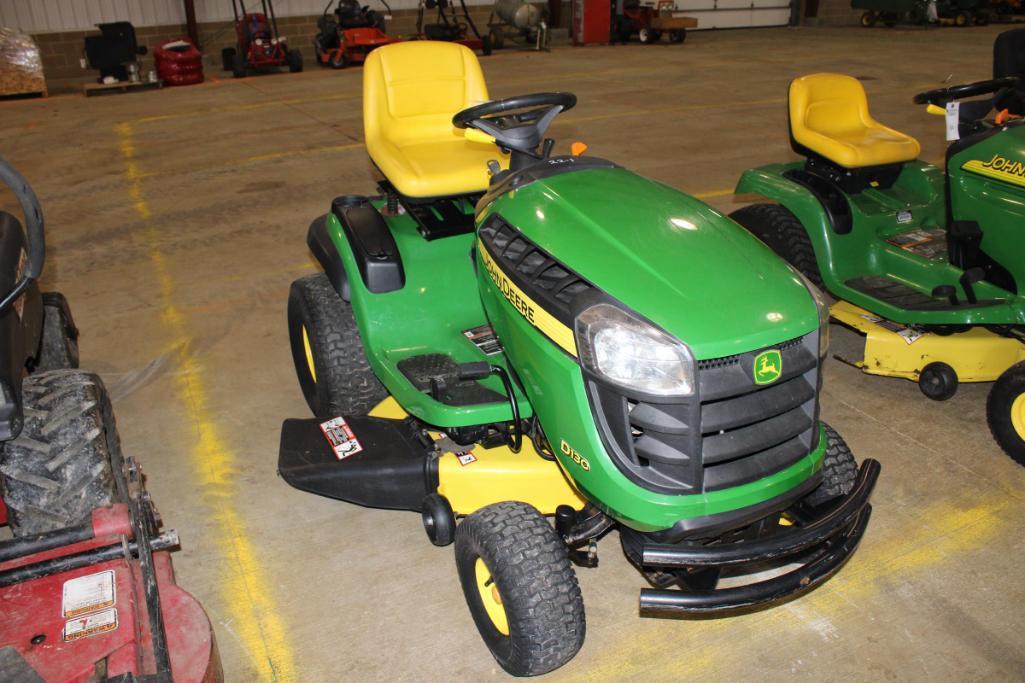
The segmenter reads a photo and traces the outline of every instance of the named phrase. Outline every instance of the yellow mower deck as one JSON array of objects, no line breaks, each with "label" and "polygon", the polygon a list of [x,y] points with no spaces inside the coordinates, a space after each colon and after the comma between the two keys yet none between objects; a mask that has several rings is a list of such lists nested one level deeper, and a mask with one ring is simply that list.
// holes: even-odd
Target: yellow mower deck
[{"label": "yellow mower deck", "polygon": [[[524,439],[521,450],[516,454],[506,446],[487,448],[476,445],[468,454],[444,453],[438,461],[438,492],[447,499],[456,515],[468,515],[485,506],[504,501],[518,501],[530,504],[543,514],[554,514],[558,505],[567,505],[576,510],[583,509],[585,502],[563,473],[557,462],[544,459],[537,453],[529,439]],[[388,397],[371,411],[370,416],[398,420],[404,419],[407,415],[393,397]]]},{"label": "yellow mower deck", "polygon": [[901,324],[886,320],[848,302],[839,301],[830,308],[830,314],[835,320],[865,335],[863,359],[850,361],[868,374],[899,377],[917,381],[923,368],[934,362],[945,363],[953,368],[959,382],[994,382],[1003,372],[1016,363],[1025,360],[1025,345],[1015,339],[1001,336],[980,327],[974,327],[964,332],[945,336],[932,333],[920,333]]}]

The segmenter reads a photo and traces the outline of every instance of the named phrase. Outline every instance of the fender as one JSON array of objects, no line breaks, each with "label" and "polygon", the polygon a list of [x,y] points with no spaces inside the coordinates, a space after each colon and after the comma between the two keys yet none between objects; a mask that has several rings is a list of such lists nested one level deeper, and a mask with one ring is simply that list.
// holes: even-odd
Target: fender
[{"label": "fender", "polygon": [[830,214],[823,202],[810,188],[781,175],[792,165],[774,165],[746,170],[739,180],[735,189],[735,194],[754,194],[782,205],[792,213],[804,227],[812,244],[818,265],[827,289],[833,289],[842,284],[835,279],[832,269],[833,253],[831,240],[834,229]]},{"label": "fender", "polygon": [[311,252],[322,267],[335,290],[345,302],[351,302],[351,292],[349,283],[341,257],[330,238],[327,231],[327,215],[322,215],[314,220],[309,227],[307,237],[307,244]]}]

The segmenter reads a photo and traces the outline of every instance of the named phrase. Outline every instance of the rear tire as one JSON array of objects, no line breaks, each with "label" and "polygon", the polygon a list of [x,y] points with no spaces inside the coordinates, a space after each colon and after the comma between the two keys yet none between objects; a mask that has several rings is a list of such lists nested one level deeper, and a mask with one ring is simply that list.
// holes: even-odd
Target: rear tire
[{"label": "rear tire", "polygon": [[730,217],[761,240],[786,261],[796,268],[818,287],[823,288],[822,276],[815,255],[813,246],[803,225],[789,210],[782,206],[771,204],[754,204],[731,213]]},{"label": "rear tire", "polygon": [[827,445],[822,468],[822,483],[807,497],[807,501],[814,506],[821,505],[850,492],[853,487],[857,477],[858,467],[852,452],[839,434],[827,424],[822,423],[827,440]]},{"label": "rear tire", "polygon": [[586,627],[582,597],[565,545],[547,521],[535,508],[520,502],[502,502],[485,507],[467,517],[456,529],[455,556],[461,584],[471,613],[482,637],[498,663],[513,676],[535,676],[555,670],[570,660],[583,644]]},{"label": "rear tire", "polygon": [[0,486],[8,511],[9,523],[15,536],[31,535],[90,522],[93,509],[111,505],[116,498],[111,462],[120,462],[120,444],[109,399],[102,381],[94,374],[76,370],[56,370],[32,374],[23,381],[25,424],[18,438],[4,444],[0,461]]},{"label": "rear tire", "polygon": [[686,39],[687,34],[686,29],[680,29],[676,30],[671,30],[669,33],[669,42],[673,44],[678,44],[683,43]]},{"label": "rear tire", "polygon": [[986,407],[988,424],[993,437],[1006,454],[1020,465],[1025,466],[1025,362],[1020,362],[1007,370],[997,379],[990,391]]},{"label": "rear tire", "polygon": [[318,417],[328,418],[340,415],[358,416],[365,415],[387,396],[387,391],[370,368],[350,304],[341,299],[325,274],[320,273],[299,279],[292,283],[288,303],[288,323],[292,354],[301,389],[312,412]]},{"label": "rear tire", "polygon": [[44,312],[43,331],[38,361],[36,365],[36,371],[77,368],[79,364],[78,331],[69,315],[66,302],[61,294],[54,293],[43,293]]},{"label": "rear tire", "polygon": [[649,44],[655,42],[654,31],[647,27],[641,27],[638,32],[638,39],[640,43],[645,44]]}]

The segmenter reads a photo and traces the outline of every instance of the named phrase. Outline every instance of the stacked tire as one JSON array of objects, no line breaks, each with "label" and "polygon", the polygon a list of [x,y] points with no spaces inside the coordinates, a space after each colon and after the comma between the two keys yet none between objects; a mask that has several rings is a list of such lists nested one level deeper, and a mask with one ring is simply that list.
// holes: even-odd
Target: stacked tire
[{"label": "stacked tire", "polygon": [[202,63],[202,54],[188,38],[181,38],[163,44],[155,49],[154,56],[158,78],[165,84],[171,86],[178,86],[202,83],[204,79]]}]

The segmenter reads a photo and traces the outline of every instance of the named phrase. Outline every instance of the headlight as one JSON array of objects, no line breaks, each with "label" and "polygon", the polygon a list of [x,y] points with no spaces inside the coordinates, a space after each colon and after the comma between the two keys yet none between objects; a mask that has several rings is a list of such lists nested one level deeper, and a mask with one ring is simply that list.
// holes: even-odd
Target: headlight
[{"label": "headlight", "polygon": [[828,350],[829,340],[829,322],[830,318],[829,305],[823,292],[802,273],[798,270],[791,266],[792,271],[798,276],[814,300],[818,310],[819,324],[819,354],[820,358],[825,357]]},{"label": "headlight", "polygon": [[685,396],[694,394],[694,364],[693,357],[688,347],[663,331],[610,304],[598,303],[583,311],[574,322],[580,362],[588,370],[621,387],[657,396]]}]

